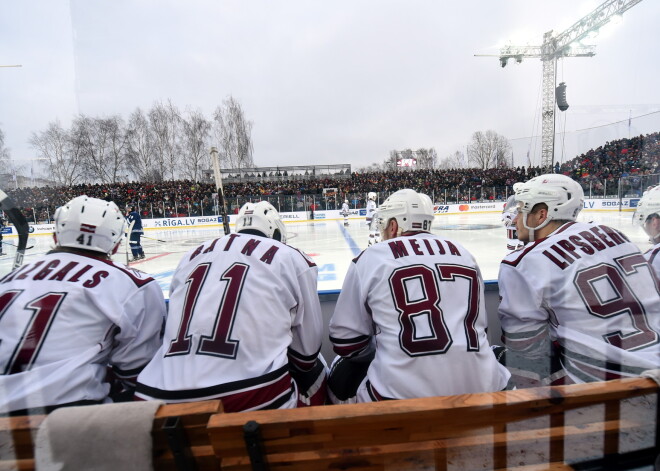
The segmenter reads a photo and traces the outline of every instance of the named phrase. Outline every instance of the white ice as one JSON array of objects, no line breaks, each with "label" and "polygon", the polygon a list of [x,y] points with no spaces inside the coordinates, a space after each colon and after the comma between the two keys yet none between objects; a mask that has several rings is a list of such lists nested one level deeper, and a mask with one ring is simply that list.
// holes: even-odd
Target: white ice
[{"label": "white ice", "polygon": [[[369,231],[363,218],[350,220],[347,228],[341,220],[287,223],[288,243],[311,256],[319,268],[318,290],[320,294],[338,292],[341,288],[344,276],[352,259],[367,247]],[[506,234],[498,213],[481,214],[436,215],[432,231],[460,243],[471,252],[479,264],[485,280],[496,280],[501,259],[506,255]],[[148,273],[156,278],[167,297],[172,274],[182,256],[205,241],[222,235],[222,227],[187,229],[147,230],[142,240],[146,258],[138,262],[130,263],[131,267]],[[632,223],[632,212],[582,212],[577,220],[585,222],[592,221],[619,229],[644,252],[651,246],[642,229]],[[36,259],[52,248],[52,238],[48,235],[36,235],[29,238],[28,246],[34,246],[26,252],[25,263]],[[8,254],[0,258],[0,276],[11,271],[17,239],[5,237],[3,247]],[[121,251],[112,258],[126,264],[127,258],[124,246]]]}]

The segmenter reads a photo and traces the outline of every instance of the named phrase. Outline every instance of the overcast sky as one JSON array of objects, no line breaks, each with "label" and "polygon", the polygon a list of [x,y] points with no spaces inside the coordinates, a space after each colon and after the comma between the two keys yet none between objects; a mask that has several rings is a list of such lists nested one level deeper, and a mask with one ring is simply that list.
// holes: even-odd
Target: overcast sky
[{"label": "overcast sky", "polygon": [[[501,68],[497,57],[474,57],[478,54],[497,54],[504,42],[541,44],[544,31],[561,32],[603,2],[586,0],[332,0],[0,0],[0,65],[22,64],[22,68],[0,68],[0,123],[13,159],[28,161],[36,156],[28,144],[29,136],[57,119],[67,127],[75,115],[104,116],[118,114],[125,118],[137,107],[148,108],[156,101],[169,99],[181,109],[199,109],[210,119],[213,111],[229,94],[239,101],[252,124],[255,165],[353,164],[354,168],[385,160],[391,150],[435,148],[441,159],[457,150],[464,151],[473,132],[491,129],[513,141],[516,164],[525,164],[527,149],[534,164],[541,162],[532,136],[540,134],[541,60],[531,59]],[[572,157],[577,149],[612,138],[660,130],[660,80],[658,76],[660,0],[644,0],[624,14],[622,21],[594,39],[598,51],[594,58],[568,58],[558,62],[558,82],[566,81],[569,110],[557,116],[557,131],[567,131],[558,144],[557,160]],[[620,125],[602,126],[620,120]],[[595,127],[595,131],[574,131]]]}]

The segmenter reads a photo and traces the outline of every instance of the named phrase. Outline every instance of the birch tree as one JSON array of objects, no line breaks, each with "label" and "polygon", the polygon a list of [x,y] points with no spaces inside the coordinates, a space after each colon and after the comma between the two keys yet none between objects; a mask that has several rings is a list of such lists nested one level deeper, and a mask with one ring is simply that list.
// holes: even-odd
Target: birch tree
[{"label": "birch tree", "polygon": [[225,168],[236,169],[249,168],[254,167],[253,152],[253,146],[251,136],[252,122],[247,119],[239,102],[230,95],[228,98],[224,100],[222,105],[217,107],[213,115],[214,123],[213,129],[219,152],[221,166]]}]

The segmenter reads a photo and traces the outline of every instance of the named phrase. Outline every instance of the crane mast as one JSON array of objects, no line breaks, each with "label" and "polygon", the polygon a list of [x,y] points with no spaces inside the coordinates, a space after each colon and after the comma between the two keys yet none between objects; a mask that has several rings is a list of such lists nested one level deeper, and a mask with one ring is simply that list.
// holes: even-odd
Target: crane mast
[{"label": "crane mast", "polygon": [[501,66],[505,67],[509,59],[513,59],[520,63],[523,58],[540,58],[543,64],[542,81],[542,127],[541,166],[550,170],[554,164],[555,105],[557,59],[565,57],[591,57],[595,55],[594,46],[586,46],[578,43],[591,32],[596,31],[610,21],[613,16],[620,15],[643,0],[608,0],[576,22],[569,28],[555,36],[551,30],[544,34],[542,46],[506,46],[500,49],[499,57]]}]

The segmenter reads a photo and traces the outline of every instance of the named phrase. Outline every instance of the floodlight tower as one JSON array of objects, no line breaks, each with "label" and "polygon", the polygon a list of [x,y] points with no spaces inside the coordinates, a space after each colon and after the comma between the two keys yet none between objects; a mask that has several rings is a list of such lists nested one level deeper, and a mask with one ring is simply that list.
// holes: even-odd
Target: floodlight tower
[{"label": "floodlight tower", "polygon": [[610,21],[613,16],[622,14],[643,0],[607,0],[587,15],[579,20],[563,32],[554,37],[552,29],[544,34],[542,46],[506,46],[500,49],[499,59],[501,67],[505,67],[509,59],[514,59],[519,63],[525,58],[539,58],[543,61],[542,101],[542,167],[551,169],[554,164],[555,105],[557,59],[564,57],[591,57],[595,55],[594,46],[585,46],[578,43],[591,32],[596,31]]}]

